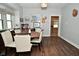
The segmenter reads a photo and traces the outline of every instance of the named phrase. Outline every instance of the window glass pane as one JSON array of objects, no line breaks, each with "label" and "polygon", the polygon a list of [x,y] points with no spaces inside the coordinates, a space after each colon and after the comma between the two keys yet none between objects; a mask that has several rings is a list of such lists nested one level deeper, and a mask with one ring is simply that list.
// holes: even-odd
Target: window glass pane
[{"label": "window glass pane", "polygon": [[58,28],[58,21],[55,21],[53,26],[54,28]]},{"label": "window glass pane", "polygon": [[11,21],[7,21],[7,28],[10,29],[11,29]]},{"label": "window glass pane", "polygon": [[2,21],[0,19],[0,30],[2,30]]},{"label": "window glass pane", "polygon": [[11,20],[11,18],[10,14],[6,14],[7,20]]},{"label": "window glass pane", "polygon": [[1,18],[1,13],[0,15],[0,20]]}]

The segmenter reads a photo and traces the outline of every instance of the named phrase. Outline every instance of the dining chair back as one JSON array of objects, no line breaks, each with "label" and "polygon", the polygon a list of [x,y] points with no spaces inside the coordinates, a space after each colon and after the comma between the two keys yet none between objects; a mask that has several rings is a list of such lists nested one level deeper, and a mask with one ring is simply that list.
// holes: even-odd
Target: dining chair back
[{"label": "dining chair back", "polygon": [[11,32],[8,30],[6,31],[1,33],[4,43],[5,46],[7,46],[13,42],[13,40]]},{"label": "dining chair back", "polygon": [[14,29],[15,33],[21,33],[21,29],[15,29],[15,31]]},{"label": "dining chair back", "polygon": [[31,39],[30,35],[17,35],[13,38],[15,39],[16,47],[16,52],[24,52],[31,51],[31,49],[32,45],[30,41]]}]

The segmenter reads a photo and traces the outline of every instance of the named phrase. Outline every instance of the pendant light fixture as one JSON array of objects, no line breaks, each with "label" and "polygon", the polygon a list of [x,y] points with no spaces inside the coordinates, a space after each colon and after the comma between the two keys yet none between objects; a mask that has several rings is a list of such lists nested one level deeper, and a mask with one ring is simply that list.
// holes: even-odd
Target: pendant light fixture
[{"label": "pendant light fixture", "polygon": [[47,8],[47,0],[41,0],[42,4],[41,2],[41,8],[44,8],[42,9]]}]

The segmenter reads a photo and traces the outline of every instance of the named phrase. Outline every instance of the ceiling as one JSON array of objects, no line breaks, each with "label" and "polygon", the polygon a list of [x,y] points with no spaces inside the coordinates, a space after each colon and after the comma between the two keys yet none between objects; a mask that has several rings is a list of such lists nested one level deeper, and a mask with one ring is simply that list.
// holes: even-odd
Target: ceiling
[{"label": "ceiling", "polygon": [[[40,8],[41,6],[41,4],[39,3],[18,3],[19,6],[26,8]],[[67,3],[48,3],[47,8],[61,8],[67,5]]]},{"label": "ceiling", "polygon": [[12,10],[17,10],[22,7],[15,3],[0,3],[0,5],[2,5],[6,7],[11,9]]},{"label": "ceiling", "polygon": [[[4,5],[12,9],[13,10],[17,10],[22,7],[25,8],[41,8],[41,3],[2,3],[2,5]],[[56,8],[60,9],[69,4],[67,3],[47,3],[47,8],[53,8],[58,9]]]}]

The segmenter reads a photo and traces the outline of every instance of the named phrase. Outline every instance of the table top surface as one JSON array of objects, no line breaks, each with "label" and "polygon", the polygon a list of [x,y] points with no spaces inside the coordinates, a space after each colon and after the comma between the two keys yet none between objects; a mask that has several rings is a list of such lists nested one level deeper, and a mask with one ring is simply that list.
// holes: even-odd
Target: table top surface
[{"label": "table top surface", "polygon": [[23,32],[19,33],[15,33],[15,35],[29,35],[27,34],[31,35],[31,38],[39,38],[40,34],[39,32],[31,31],[31,33]]}]

